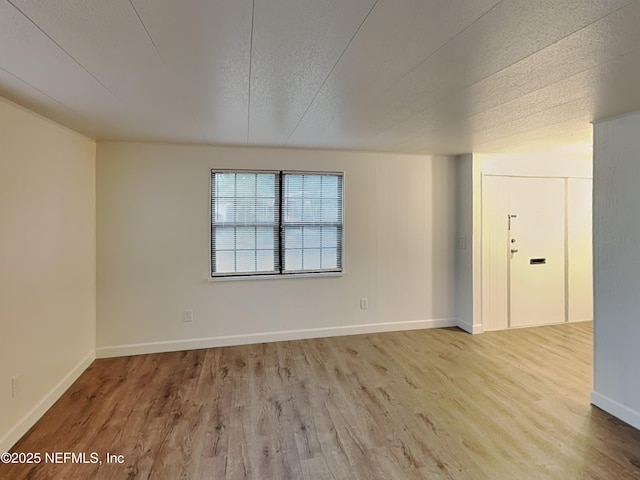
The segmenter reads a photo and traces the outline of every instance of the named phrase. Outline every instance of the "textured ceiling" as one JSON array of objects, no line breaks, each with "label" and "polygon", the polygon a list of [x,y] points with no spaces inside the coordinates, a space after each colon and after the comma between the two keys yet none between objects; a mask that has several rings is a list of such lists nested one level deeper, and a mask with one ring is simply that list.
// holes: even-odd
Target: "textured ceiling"
[{"label": "textured ceiling", "polygon": [[237,145],[281,146],[425,153],[444,153],[520,151],[544,145],[590,142],[592,120],[640,109],[640,2],[624,0],[133,0],[0,0],[0,95],[97,140],[135,140]]}]

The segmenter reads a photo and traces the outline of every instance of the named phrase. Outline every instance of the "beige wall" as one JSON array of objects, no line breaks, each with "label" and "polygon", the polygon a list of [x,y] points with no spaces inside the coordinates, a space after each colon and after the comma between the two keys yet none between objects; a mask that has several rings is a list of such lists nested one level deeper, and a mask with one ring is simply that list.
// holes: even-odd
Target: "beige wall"
[{"label": "beige wall", "polygon": [[[329,335],[425,327],[455,324],[454,291],[455,220],[455,165],[452,157],[411,156],[295,150],[227,148],[132,143],[99,143],[97,156],[98,280],[97,334],[98,356],[104,356]],[[345,172],[345,274],[340,277],[209,281],[209,172],[211,168],[328,170]],[[182,323],[182,310],[193,309],[196,317],[192,323]],[[366,296],[370,308],[361,311],[358,301]]]},{"label": "beige wall", "polygon": [[[0,327],[0,451],[5,451],[23,434],[93,360],[95,348],[95,143],[39,117],[15,105],[0,99]],[[17,388],[12,398],[12,380],[15,376]]]}]

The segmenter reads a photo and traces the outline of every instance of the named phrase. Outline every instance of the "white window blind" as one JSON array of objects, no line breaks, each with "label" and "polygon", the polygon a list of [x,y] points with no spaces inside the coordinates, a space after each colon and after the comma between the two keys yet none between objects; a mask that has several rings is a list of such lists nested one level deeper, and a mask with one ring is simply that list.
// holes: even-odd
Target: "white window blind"
[{"label": "white window blind", "polygon": [[342,176],[333,174],[286,173],[282,176],[284,181],[283,196],[284,207],[282,223],[284,238],[284,249],[283,273],[313,271],[341,271],[342,257]]},{"label": "white window blind", "polygon": [[213,169],[211,177],[211,272],[213,277],[305,273],[342,272],[343,204],[343,177],[342,173],[293,172],[217,171]]},{"label": "white window blind", "polygon": [[211,239],[212,275],[247,274],[263,274],[278,273],[280,269],[278,240],[279,234],[279,174],[270,172],[212,172],[212,226]]}]

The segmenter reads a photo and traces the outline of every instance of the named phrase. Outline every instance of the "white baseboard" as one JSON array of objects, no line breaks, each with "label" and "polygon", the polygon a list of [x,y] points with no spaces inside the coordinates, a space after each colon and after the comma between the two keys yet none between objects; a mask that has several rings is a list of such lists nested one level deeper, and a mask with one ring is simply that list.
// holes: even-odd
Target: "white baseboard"
[{"label": "white baseboard", "polygon": [[480,324],[473,324],[462,319],[457,319],[457,326],[461,329],[469,333],[474,334],[478,334],[483,333],[483,326]]},{"label": "white baseboard", "polygon": [[401,322],[396,322],[356,325],[296,330],[239,335],[234,335],[183,340],[143,343],[99,347],[96,351],[97,358],[106,358],[133,355],[189,350],[228,346],[314,338],[410,330],[436,328],[453,327],[457,326],[457,319],[432,319]]},{"label": "white baseboard", "polygon": [[601,409],[607,412],[634,427],[635,428],[640,430],[640,412],[634,410],[610,398],[595,391],[592,391],[591,396],[591,403]]},{"label": "white baseboard", "polygon": [[64,393],[90,365],[95,360],[95,352],[91,351],[77,364],[48,392],[3,436],[0,439],[0,453],[9,451],[13,446],[46,412]]}]

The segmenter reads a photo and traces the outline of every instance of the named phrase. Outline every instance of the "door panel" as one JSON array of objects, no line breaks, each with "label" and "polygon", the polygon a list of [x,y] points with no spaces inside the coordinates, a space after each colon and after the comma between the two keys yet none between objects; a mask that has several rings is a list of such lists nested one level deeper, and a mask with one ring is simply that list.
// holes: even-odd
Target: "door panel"
[{"label": "door panel", "polygon": [[565,180],[557,178],[522,178],[510,177],[509,182],[509,212],[510,216],[509,273],[510,327],[517,327],[564,322],[566,317],[565,308]]},{"label": "door panel", "polygon": [[483,176],[482,183],[482,306],[483,331],[508,329],[508,255],[509,241],[507,228],[508,224],[507,220],[509,211],[508,195],[509,189],[509,177],[497,176]]},{"label": "door panel", "polygon": [[593,284],[592,261],[592,180],[572,178],[568,180],[567,202],[568,222],[568,259],[568,321],[574,321],[593,320]]}]

